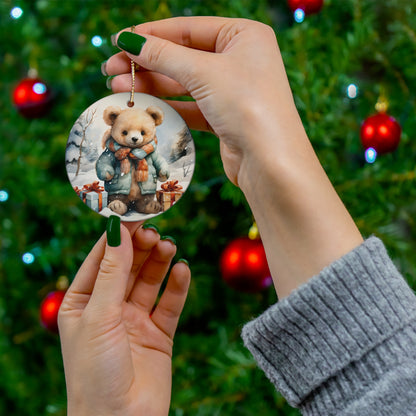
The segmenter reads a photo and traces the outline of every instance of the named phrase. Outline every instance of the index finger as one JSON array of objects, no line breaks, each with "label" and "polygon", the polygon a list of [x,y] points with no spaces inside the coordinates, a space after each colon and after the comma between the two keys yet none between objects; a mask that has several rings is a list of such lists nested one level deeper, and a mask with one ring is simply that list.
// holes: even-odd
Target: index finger
[{"label": "index finger", "polygon": [[[97,275],[99,271],[102,260],[104,256],[106,244],[106,233],[104,233],[94,246],[80,267],[68,291],[80,294],[91,294],[93,290]],[[143,221],[137,222],[124,222],[123,225],[128,229],[130,234],[134,235],[139,227],[142,225]]]},{"label": "index finger", "polygon": [[[179,17],[150,22],[148,22],[135,26],[134,31],[137,34],[154,36],[184,46],[194,49],[212,52],[216,51],[217,40],[222,29],[234,19],[219,17],[200,17]],[[131,72],[131,60],[123,51],[110,57],[107,61],[103,63],[102,70],[104,75],[114,75]],[[131,28],[125,28],[118,33],[112,40],[113,44],[116,45],[119,34],[125,31],[131,31]],[[140,71],[146,70],[140,67]]]},{"label": "index finger", "polygon": [[156,21],[152,22],[148,22],[135,26],[135,33],[140,34],[147,34],[171,41],[180,45],[200,50],[213,52],[216,51],[216,42],[219,34],[226,24],[229,24],[232,19],[220,17],[214,17],[196,16],[194,17],[179,17]]}]

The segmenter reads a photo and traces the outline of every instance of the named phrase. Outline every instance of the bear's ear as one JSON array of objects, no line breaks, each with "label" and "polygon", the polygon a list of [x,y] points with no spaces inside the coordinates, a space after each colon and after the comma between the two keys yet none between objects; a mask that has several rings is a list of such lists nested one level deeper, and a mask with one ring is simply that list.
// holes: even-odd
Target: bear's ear
[{"label": "bear's ear", "polygon": [[147,108],[146,111],[155,121],[155,125],[157,126],[159,125],[163,122],[164,116],[162,109],[156,106],[151,106]]},{"label": "bear's ear", "polygon": [[106,124],[110,125],[111,126],[113,125],[116,119],[122,111],[120,107],[116,106],[110,106],[106,108],[103,113],[103,118]]}]

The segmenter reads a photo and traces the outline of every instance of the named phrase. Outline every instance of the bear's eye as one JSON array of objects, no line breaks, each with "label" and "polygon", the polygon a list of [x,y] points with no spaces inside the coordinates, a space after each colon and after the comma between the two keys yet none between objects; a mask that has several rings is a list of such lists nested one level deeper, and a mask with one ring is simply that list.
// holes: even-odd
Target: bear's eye
[{"label": "bear's eye", "polygon": [[145,135],[145,131],[143,129],[141,132],[142,137],[143,136]]},{"label": "bear's eye", "polygon": [[125,130],[121,133],[125,136],[128,134],[128,131]]}]

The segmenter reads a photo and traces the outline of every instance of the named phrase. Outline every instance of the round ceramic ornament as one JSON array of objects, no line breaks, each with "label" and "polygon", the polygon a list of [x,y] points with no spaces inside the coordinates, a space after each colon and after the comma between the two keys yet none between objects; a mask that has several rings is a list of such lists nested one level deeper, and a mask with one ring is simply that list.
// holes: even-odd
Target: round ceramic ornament
[{"label": "round ceramic ornament", "polygon": [[66,168],[70,182],[82,201],[95,211],[106,217],[116,214],[120,216],[122,221],[141,221],[158,215],[177,203],[190,184],[195,164],[195,147],[188,127],[177,111],[160,99],[147,94],[135,93],[133,102],[130,93],[117,93],[104,98],[94,103],[81,114],[70,131],[66,151]]}]

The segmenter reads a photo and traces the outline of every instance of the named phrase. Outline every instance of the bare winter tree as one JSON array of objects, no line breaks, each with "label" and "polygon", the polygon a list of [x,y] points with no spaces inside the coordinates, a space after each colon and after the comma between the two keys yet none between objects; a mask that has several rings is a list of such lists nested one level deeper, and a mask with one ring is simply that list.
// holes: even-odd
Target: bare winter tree
[{"label": "bare winter tree", "polygon": [[189,145],[192,140],[192,137],[188,128],[186,126],[178,133],[175,141],[169,158],[171,163],[175,162],[189,153],[190,149]]},{"label": "bare winter tree", "polygon": [[81,118],[80,122],[81,130],[81,141],[79,147],[79,157],[77,163],[77,168],[75,176],[77,176],[79,172],[81,164],[81,160],[83,147],[86,137],[86,132],[89,127],[92,123],[94,119],[96,113],[96,109],[92,110],[89,110],[83,114],[80,118]]}]

